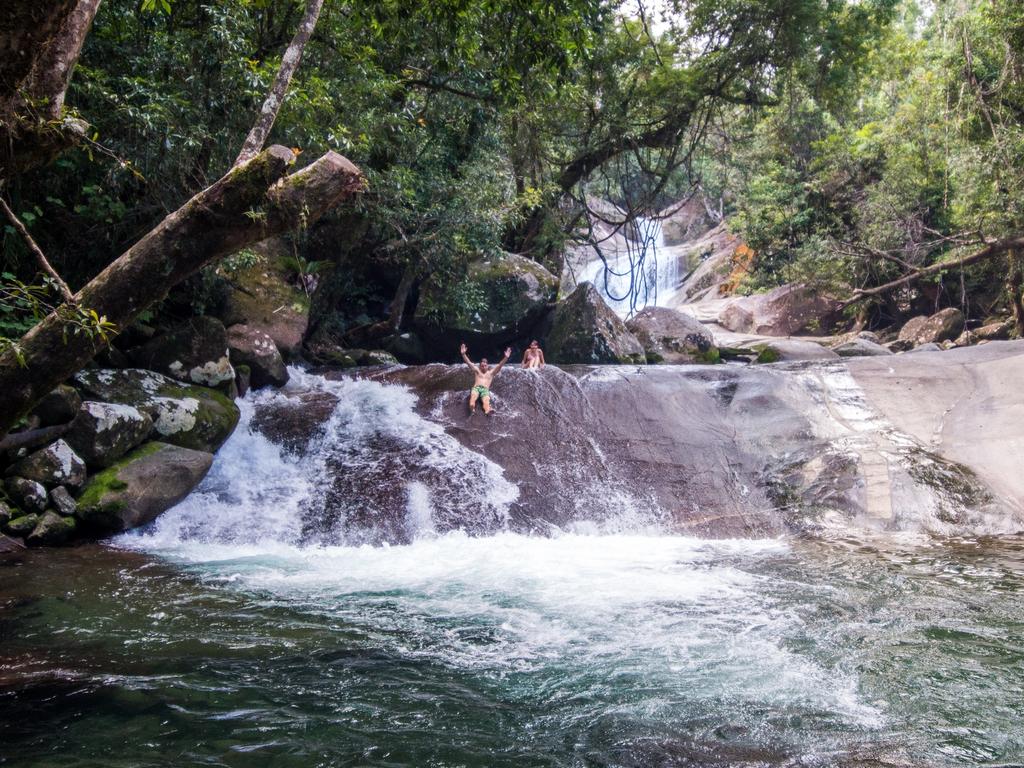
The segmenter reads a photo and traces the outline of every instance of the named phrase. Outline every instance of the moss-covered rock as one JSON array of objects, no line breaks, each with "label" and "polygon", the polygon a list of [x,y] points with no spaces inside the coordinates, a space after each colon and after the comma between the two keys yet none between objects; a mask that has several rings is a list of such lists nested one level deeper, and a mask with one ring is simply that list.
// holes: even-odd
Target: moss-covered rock
[{"label": "moss-covered rock", "polygon": [[32,532],[39,521],[40,517],[39,513],[29,513],[11,519],[7,524],[5,529],[10,535],[22,537],[27,535]]},{"label": "moss-covered rock", "polygon": [[250,265],[224,272],[231,287],[223,314],[224,323],[229,326],[239,324],[261,331],[270,337],[286,360],[293,360],[300,352],[309,321],[309,299],[301,289],[290,284],[283,256],[267,253]]},{"label": "moss-covered rock", "polygon": [[86,400],[82,405],[66,436],[67,443],[91,467],[106,467],[146,440],[153,427],[152,417],[132,405],[118,402],[105,402]]},{"label": "moss-covered rock", "polygon": [[74,518],[62,516],[51,510],[47,510],[40,518],[38,522],[26,538],[26,543],[31,546],[53,546],[65,543],[74,537],[77,529],[77,522]]},{"label": "moss-covered rock", "polygon": [[80,487],[86,480],[86,464],[63,439],[57,441],[31,454],[10,467],[7,473],[38,482],[49,488],[57,486]]},{"label": "moss-covered rock", "polygon": [[700,363],[718,360],[712,351],[716,347],[711,333],[696,319],[679,311],[662,307],[648,307],[638,313],[626,323],[626,327],[641,343],[649,363]]},{"label": "moss-covered rock", "polygon": [[585,282],[579,285],[571,295],[557,305],[554,315],[551,329],[546,340],[546,356],[552,363],[604,363],[641,364],[646,363],[646,356],[642,345],[626,327],[622,320],[609,308],[593,285]]},{"label": "moss-covered rock", "polygon": [[214,457],[210,453],[188,449],[162,442],[151,442],[141,447],[107,469],[93,476],[88,482],[78,500],[78,517],[89,530],[100,533],[117,532],[147,523],[180,501],[203,480],[211,465]]},{"label": "moss-covered rock", "polygon": [[149,416],[153,421],[152,433],[162,441],[183,447],[210,452],[215,451],[233,432],[240,415],[237,405],[223,393],[209,388],[184,384],[157,373],[140,369],[95,369],[80,372],[74,379],[75,385],[89,396],[106,401],[131,405]]},{"label": "moss-covered rock", "polygon": [[556,299],[559,280],[539,263],[515,254],[504,253],[474,261],[470,264],[466,279],[455,286],[444,284],[431,276],[422,285],[414,319],[418,334],[426,344],[426,357],[450,357],[456,354],[459,343],[463,341],[477,347],[501,346],[532,331]]},{"label": "moss-covered rock", "polygon": [[186,321],[169,332],[155,338],[130,352],[132,360],[139,366],[165,374],[186,383],[214,387],[234,379],[234,371],[230,363],[227,332],[220,320],[206,316],[199,316]]}]

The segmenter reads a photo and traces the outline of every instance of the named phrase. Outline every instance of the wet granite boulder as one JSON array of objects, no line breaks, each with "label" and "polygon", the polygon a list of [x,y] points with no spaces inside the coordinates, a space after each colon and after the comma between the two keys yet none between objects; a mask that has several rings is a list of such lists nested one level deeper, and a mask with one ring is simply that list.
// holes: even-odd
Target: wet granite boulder
[{"label": "wet granite boulder", "polygon": [[272,339],[285,360],[292,360],[300,354],[309,323],[309,300],[304,291],[289,280],[289,270],[284,266],[285,258],[290,249],[280,247],[281,243],[268,241],[254,247],[253,251],[262,252],[262,257],[249,266],[234,269],[224,275],[230,286],[222,318],[227,327],[241,324],[264,333]]},{"label": "wet granite boulder", "polygon": [[92,476],[79,497],[77,515],[87,529],[99,533],[114,533],[146,524],[182,500],[203,480],[213,461],[213,454],[155,441],[146,444],[126,456],[112,466]]},{"label": "wet granite boulder", "polygon": [[965,319],[963,313],[958,309],[950,307],[942,310],[930,316],[918,316],[906,322],[899,332],[898,339],[902,341],[908,341],[916,345],[954,340],[963,332],[965,325]]},{"label": "wet granite boulder", "polygon": [[429,277],[423,282],[413,320],[418,335],[425,344],[427,357],[452,358],[457,355],[458,345],[464,341],[474,347],[500,347],[533,331],[557,297],[558,279],[540,264],[530,259],[512,253],[501,253],[471,262],[465,279],[457,288],[457,296],[447,284]]},{"label": "wet granite boulder", "polygon": [[31,454],[10,467],[6,474],[17,476],[38,482],[49,488],[57,486],[66,486],[78,489],[86,480],[86,464],[65,441],[61,439]]},{"label": "wet granite boulder", "polygon": [[841,357],[884,356],[893,354],[891,350],[877,343],[865,338],[856,338],[839,345],[834,348],[834,352]]},{"label": "wet granite boulder", "polygon": [[233,380],[235,375],[230,361],[227,332],[222,322],[212,317],[200,316],[189,320],[167,333],[157,337],[143,345],[132,350],[130,354],[135,363],[141,367],[162,373],[184,382],[210,387],[214,387]]},{"label": "wet granite boulder", "polygon": [[64,517],[49,509],[39,519],[36,525],[26,537],[26,543],[30,546],[53,546],[65,543],[75,536],[78,522],[72,517]]},{"label": "wet granite boulder", "polygon": [[184,384],[155,372],[139,369],[95,369],[82,371],[74,377],[75,385],[89,396],[104,401],[131,405],[149,416],[153,422],[152,434],[161,441],[192,449],[213,452],[232,434],[240,415],[238,406],[221,392],[205,387]]},{"label": "wet granite boulder", "polygon": [[74,419],[81,404],[81,397],[75,389],[68,385],[60,385],[43,397],[32,410],[33,415],[38,416],[41,426],[51,426],[69,423]]},{"label": "wet granite boulder", "polygon": [[593,363],[646,364],[646,354],[639,340],[629,331],[624,323],[607,305],[595,287],[589,281],[579,284],[575,291],[557,305],[553,317],[551,329],[546,338],[546,356],[549,361],[562,364],[579,363],[588,364]]},{"label": "wet granite boulder", "polygon": [[91,401],[84,401],[66,436],[67,444],[91,467],[106,467],[146,440],[153,427],[151,416],[128,404]]},{"label": "wet granite boulder", "polygon": [[718,323],[733,332],[775,336],[785,336],[805,334],[824,334],[830,331],[841,318],[839,302],[807,286],[796,284],[786,284],[766,293],[735,298],[729,301],[719,314]]},{"label": "wet granite boulder", "polygon": [[673,309],[662,307],[648,307],[638,313],[626,323],[626,327],[642,345],[648,363],[700,363],[717,362],[719,358],[718,351],[711,334],[702,323],[691,316]]},{"label": "wet granite boulder", "polygon": [[284,360],[273,339],[263,331],[243,324],[237,324],[227,329],[227,337],[230,360],[233,366],[246,365],[250,373],[250,385],[256,389],[267,386],[278,387],[284,386],[288,381],[289,376]]},{"label": "wet granite boulder", "polygon": [[43,512],[46,508],[48,499],[45,487],[36,481],[18,477],[9,477],[4,482],[4,489],[7,495],[18,507],[26,512]]}]

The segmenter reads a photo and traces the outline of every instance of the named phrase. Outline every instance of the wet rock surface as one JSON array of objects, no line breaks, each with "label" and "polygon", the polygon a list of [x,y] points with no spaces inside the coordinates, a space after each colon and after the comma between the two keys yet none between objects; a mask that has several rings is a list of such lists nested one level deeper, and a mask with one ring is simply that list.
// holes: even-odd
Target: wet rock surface
[{"label": "wet rock surface", "polygon": [[62,485],[77,489],[84,483],[86,476],[86,464],[64,440],[58,440],[48,446],[39,450],[11,466],[6,472],[10,475],[14,475],[38,482],[49,488]]}]

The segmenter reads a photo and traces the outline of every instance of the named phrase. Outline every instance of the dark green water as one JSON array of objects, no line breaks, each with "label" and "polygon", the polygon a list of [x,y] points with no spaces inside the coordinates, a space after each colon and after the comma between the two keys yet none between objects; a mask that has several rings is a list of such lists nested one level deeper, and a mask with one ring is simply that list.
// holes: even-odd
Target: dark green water
[{"label": "dark green water", "polygon": [[[879,766],[1000,766],[1024,763],[1024,539],[918,542],[707,542],[668,536],[566,536],[548,540],[507,534],[477,539],[454,534],[404,547],[313,549],[185,544],[144,553],[99,546],[25,554],[0,565],[0,764],[7,766]],[[123,543],[155,550],[139,539]]]}]

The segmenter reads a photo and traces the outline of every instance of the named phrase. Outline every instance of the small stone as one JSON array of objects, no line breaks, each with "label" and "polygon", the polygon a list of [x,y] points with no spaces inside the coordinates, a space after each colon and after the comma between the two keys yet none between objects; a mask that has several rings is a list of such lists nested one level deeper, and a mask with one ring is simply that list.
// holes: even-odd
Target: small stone
[{"label": "small stone", "polygon": [[24,510],[31,512],[41,512],[46,509],[48,499],[45,487],[36,481],[18,477],[12,477],[5,480],[4,487],[9,497]]},{"label": "small stone", "polygon": [[924,343],[908,351],[908,353],[931,352],[942,351],[943,348],[938,343]]},{"label": "small stone", "polygon": [[897,339],[885,345],[887,349],[894,353],[904,352],[913,349],[914,343],[907,339]]},{"label": "small stone", "polygon": [[51,488],[60,485],[78,488],[84,484],[86,477],[86,464],[64,440],[58,440],[50,445],[26,457],[9,468],[8,474],[32,480]]},{"label": "small stone", "polygon": [[64,517],[49,509],[39,519],[36,525],[28,535],[25,542],[31,546],[51,546],[64,543],[72,537],[76,530],[77,524],[74,518]]},{"label": "small stone", "polygon": [[31,413],[39,417],[42,426],[52,426],[69,423],[74,419],[81,404],[81,397],[73,387],[66,385],[60,385],[42,398]]},{"label": "small stone", "polygon": [[77,509],[77,504],[75,500],[64,486],[59,486],[51,491],[49,495],[50,501],[55,509],[62,515],[68,516],[74,515]]},{"label": "small stone", "polygon": [[16,536],[26,536],[33,531],[40,519],[40,515],[35,513],[30,513],[15,518],[9,521],[6,526],[6,531],[10,534]]}]

